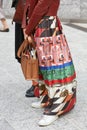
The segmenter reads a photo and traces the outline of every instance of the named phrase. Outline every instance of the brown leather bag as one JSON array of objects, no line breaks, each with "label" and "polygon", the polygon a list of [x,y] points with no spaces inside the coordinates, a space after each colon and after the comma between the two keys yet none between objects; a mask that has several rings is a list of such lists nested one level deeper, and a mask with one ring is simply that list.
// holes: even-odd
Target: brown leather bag
[{"label": "brown leather bag", "polygon": [[[24,40],[24,41],[20,47],[17,54],[19,58],[21,54],[21,66],[23,74],[26,80],[37,80],[38,78],[38,71],[39,67],[38,64],[38,60],[35,54],[35,58],[33,55],[33,58],[30,51],[28,51],[32,48],[33,48],[31,44],[29,44],[28,40]],[[33,51],[35,52],[34,48]]]},{"label": "brown leather bag", "polygon": [[16,5],[16,10],[13,17],[13,21],[19,23],[21,23],[23,18],[24,8],[25,4],[24,0],[18,0],[17,7]]}]

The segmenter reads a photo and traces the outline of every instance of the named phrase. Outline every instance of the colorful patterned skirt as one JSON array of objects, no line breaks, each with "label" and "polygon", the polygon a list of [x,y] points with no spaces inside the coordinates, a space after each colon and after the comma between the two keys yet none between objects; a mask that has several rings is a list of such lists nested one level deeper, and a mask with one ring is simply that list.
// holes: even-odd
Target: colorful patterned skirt
[{"label": "colorful patterned skirt", "polygon": [[65,35],[62,32],[62,30],[59,24],[60,23],[58,18],[55,16],[45,16],[39,23],[37,27],[36,28],[35,34],[35,38],[37,49],[37,53],[39,61],[39,66],[40,70],[39,77],[40,80],[44,80],[44,81],[47,86],[51,87],[57,84],[66,84],[72,82],[76,77],[76,75],[72,59],[69,47],[68,48],[68,43],[67,43]]}]

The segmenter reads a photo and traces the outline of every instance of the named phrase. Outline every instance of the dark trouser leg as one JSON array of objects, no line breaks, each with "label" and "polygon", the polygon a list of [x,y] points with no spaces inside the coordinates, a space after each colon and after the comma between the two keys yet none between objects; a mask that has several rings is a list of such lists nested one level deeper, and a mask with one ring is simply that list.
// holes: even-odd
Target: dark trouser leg
[{"label": "dark trouser leg", "polygon": [[18,61],[19,62],[20,62],[20,58],[17,57],[17,52],[24,39],[23,31],[21,27],[21,24],[17,23],[15,23],[15,57]]}]

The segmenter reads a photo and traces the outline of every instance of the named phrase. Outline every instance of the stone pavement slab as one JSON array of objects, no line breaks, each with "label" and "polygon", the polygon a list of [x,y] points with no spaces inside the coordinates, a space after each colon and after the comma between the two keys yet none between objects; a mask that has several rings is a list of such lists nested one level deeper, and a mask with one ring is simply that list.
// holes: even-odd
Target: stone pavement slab
[{"label": "stone pavement slab", "polygon": [[75,28],[82,31],[87,33],[87,24],[85,23],[66,23],[66,25],[71,27],[74,28]]},{"label": "stone pavement slab", "polygon": [[31,85],[31,81],[25,81],[25,80],[21,71],[20,64],[15,60],[14,51],[14,25],[11,25],[11,20],[8,20],[8,21],[10,28],[10,32],[6,33],[1,33],[0,31],[0,130],[50,130],[87,130],[87,80],[87,33],[72,27],[63,24],[64,32],[67,38],[72,55],[77,74],[78,87],[77,88],[77,102],[75,107],[72,111],[65,115],[61,117],[51,125],[46,127],[40,127],[38,126],[38,122],[41,118],[43,114],[43,109],[35,109],[31,108],[31,103],[38,99],[34,98],[25,98],[25,92]]},{"label": "stone pavement slab", "polygon": [[3,120],[0,120],[0,130],[14,130],[5,119],[1,119]]},{"label": "stone pavement slab", "polygon": [[87,28],[87,23],[72,23],[75,25],[82,27]]}]

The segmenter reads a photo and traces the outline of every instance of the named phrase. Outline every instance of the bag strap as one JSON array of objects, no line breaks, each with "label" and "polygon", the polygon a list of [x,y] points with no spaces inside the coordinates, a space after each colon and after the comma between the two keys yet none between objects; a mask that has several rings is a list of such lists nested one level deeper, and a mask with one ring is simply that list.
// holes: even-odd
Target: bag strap
[{"label": "bag strap", "polygon": [[29,43],[28,38],[26,38],[21,45],[18,50],[17,55],[20,59],[21,58],[21,54],[29,48],[33,48],[35,51],[36,45],[35,46],[36,43],[34,41],[34,39],[32,43]]}]

